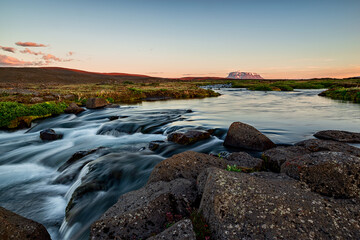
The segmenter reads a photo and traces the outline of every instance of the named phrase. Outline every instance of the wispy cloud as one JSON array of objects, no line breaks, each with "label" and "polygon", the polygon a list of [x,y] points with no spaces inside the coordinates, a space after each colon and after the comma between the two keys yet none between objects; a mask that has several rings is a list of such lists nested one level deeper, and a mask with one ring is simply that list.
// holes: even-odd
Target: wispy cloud
[{"label": "wispy cloud", "polygon": [[11,47],[6,47],[0,46],[0,50],[1,48],[3,51],[12,52],[10,53],[15,53],[16,49]]},{"label": "wispy cloud", "polygon": [[75,52],[69,51],[67,54],[67,56],[72,56],[74,53]]},{"label": "wispy cloud", "polygon": [[15,44],[19,46],[26,47],[48,47],[44,44],[37,43],[31,42],[16,42]]},{"label": "wispy cloud", "polygon": [[20,51],[21,53],[28,54],[37,55],[35,56],[40,55],[44,55],[44,53],[40,52],[36,52],[29,50],[31,49],[26,48],[25,49]]},{"label": "wispy cloud", "polygon": [[33,62],[23,61],[16,58],[4,55],[0,55],[0,65],[9,66],[19,66],[34,65],[35,63]]}]

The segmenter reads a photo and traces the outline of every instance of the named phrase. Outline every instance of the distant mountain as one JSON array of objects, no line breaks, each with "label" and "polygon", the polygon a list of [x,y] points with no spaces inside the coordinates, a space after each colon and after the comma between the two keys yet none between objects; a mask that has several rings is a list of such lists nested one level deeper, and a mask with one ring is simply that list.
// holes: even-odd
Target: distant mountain
[{"label": "distant mountain", "polygon": [[238,71],[234,71],[236,72],[230,72],[227,78],[232,79],[263,79],[260,75],[256,73],[244,72]]}]

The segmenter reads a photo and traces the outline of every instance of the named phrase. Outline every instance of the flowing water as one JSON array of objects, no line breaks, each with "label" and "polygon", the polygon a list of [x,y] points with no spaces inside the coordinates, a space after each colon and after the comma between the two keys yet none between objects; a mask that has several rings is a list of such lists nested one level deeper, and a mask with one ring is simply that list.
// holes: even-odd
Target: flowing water
[{"label": "flowing water", "polygon": [[[277,144],[292,144],[311,137],[317,130],[336,129],[360,132],[360,104],[347,103],[317,96],[321,90],[302,90],[290,92],[254,92],[241,89],[221,89],[222,96],[215,98],[150,102],[99,110],[88,110],[76,116],[66,114],[36,122],[31,129],[11,132],[0,132],[0,206],[41,223],[45,225],[53,239],[88,239],[89,225],[114,203],[121,194],[140,188],[145,184],[154,166],[162,160],[175,154],[188,150],[207,153],[218,153],[222,151],[232,151],[222,146],[227,129],[232,122],[239,121],[252,125],[265,134]],[[215,133],[211,138],[189,146],[182,146],[172,143],[163,143],[160,148],[153,152],[148,149],[149,141],[166,140],[166,135],[174,131],[184,131],[188,129],[215,129]],[[65,135],[62,140],[43,142],[39,137],[39,132],[47,127]],[[99,148],[103,147],[72,164],[64,164],[75,152]],[[109,116],[119,116],[118,120],[110,121]],[[68,206],[68,213],[65,218],[65,210]]]}]

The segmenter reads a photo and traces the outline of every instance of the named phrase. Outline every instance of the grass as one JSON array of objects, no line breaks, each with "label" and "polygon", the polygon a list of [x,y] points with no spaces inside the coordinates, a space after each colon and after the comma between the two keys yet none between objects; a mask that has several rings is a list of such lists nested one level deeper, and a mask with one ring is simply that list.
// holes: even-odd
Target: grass
[{"label": "grass", "polygon": [[360,87],[349,88],[345,88],[344,87],[340,88],[335,88],[329,89],[325,91],[318,95],[328,97],[333,99],[349,101],[356,103],[360,103]]},{"label": "grass", "polygon": [[227,165],[226,171],[227,170],[228,171],[237,172],[241,172],[244,170],[242,168],[238,167],[236,166],[238,165]]}]

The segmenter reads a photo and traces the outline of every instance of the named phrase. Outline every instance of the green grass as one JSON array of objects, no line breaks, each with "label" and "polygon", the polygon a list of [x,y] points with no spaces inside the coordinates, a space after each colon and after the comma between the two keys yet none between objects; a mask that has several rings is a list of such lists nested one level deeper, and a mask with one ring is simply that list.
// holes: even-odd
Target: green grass
[{"label": "green grass", "polygon": [[242,172],[243,170],[244,169],[240,168],[236,165],[227,165],[226,171],[227,169],[227,171],[238,172]]},{"label": "green grass", "polygon": [[329,97],[330,98],[339,100],[350,101],[356,103],[360,103],[360,87],[356,87],[352,88],[333,88],[325,91],[319,94],[321,96]]}]

